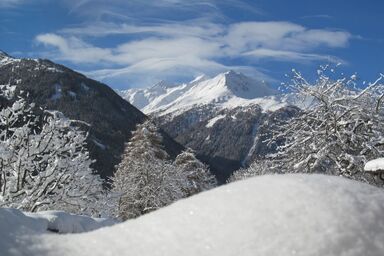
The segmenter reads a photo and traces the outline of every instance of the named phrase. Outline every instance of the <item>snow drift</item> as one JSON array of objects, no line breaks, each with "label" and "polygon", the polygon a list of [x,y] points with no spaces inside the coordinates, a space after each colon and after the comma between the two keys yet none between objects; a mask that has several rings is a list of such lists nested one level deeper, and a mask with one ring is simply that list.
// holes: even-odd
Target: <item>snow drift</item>
[{"label": "snow drift", "polygon": [[[384,255],[384,190],[365,184],[339,177],[316,175],[296,175],[261,176],[223,186],[176,203],[166,208],[131,221],[83,234],[59,235],[40,234],[36,231],[26,236],[19,235],[15,237],[6,232],[2,232],[2,239],[12,240],[13,246],[8,245],[7,252],[2,248],[2,255],[158,255],[321,255]],[[16,222],[9,224],[0,221],[0,230],[19,228],[24,224]]]}]

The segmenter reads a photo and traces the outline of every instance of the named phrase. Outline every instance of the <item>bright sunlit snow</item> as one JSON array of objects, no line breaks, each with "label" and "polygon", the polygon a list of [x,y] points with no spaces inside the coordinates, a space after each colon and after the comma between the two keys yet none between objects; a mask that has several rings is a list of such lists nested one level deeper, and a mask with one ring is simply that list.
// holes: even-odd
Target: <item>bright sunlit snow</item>
[{"label": "bright sunlit snow", "polygon": [[340,256],[382,255],[384,248],[384,191],[376,187],[339,177],[316,175],[277,175],[275,176],[261,176],[230,184],[176,203],[170,206],[137,219],[113,226],[82,234],[64,235],[48,234],[29,218],[25,219],[20,217],[21,213],[2,209],[0,217],[0,227],[2,239],[2,255],[88,255],[168,255],[221,255],[265,255]]},{"label": "bright sunlit snow", "polygon": [[379,158],[377,159],[376,159],[369,161],[365,164],[364,169],[366,171],[373,172],[380,171],[378,170],[384,171],[384,158]]},{"label": "bright sunlit snow", "polygon": [[210,119],[206,125],[207,128],[209,128],[213,127],[215,123],[221,119],[225,118],[227,116],[225,115],[219,115],[215,117],[211,119]]},{"label": "bright sunlit snow", "polygon": [[132,89],[120,92],[124,98],[147,114],[154,113],[161,115],[170,114],[179,114],[196,106],[212,104],[219,108],[232,108],[254,104],[259,104],[265,111],[270,110],[275,110],[286,105],[285,103],[273,96],[278,92],[269,87],[264,83],[250,78],[242,74],[232,71],[228,71],[210,79],[205,76],[200,76],[189,83],[178,85],[171,85],[161,82],[147,89]]}]

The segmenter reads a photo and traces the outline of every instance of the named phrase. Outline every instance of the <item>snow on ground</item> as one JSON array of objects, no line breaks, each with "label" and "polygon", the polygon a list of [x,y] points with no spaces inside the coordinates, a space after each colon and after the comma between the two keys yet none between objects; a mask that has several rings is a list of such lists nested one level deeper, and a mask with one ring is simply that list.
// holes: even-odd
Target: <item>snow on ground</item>
[{"label": "snow on ground", "polygon": [[32,231],[24,236],[19,233],[3,231],[8,228],[19,230],[25,225],[18,220],[18,214],[8,217],[9,221],[1,221],[9,212],[2,210],[0,221],[2,255],[72,255],[138,255],[142,256],[171,255],[243,255],[268,255],[339,256],[384,255],[384,190],[365,184],[339,177],[316,175],[296,175],[261,176],[223,186],[178,202],[170,206],[134,220],[82,234],[59,235],[31,233],[36,228],[33,223],[27,222],[26,228],[30,226]]},{"label": "snow on ground", "polygon": [[109,226],[116,224],[115,220],[107,218],[93,218],[86,216],[82,216],[70,214],[62,211],[43,211],[45,212],[29,213],[24,213],[26,216],[34,219],[46,221],[47,226],[46,230],[59,233],[77,233],[88,232],[102,227]]},{"label": "snow on ground", "polygon": [[288,103],[283,97],[277,96],[264,96],[266,97],[262,97],[253,99],[245,99],[237,97],[230,98],[227,102],[224,103],[219,107],[224,108],[229,108],[227,109],[235,108],[238,106],[247,106],[256,104],[260,106],[262,108],[263,112],[274,111],[278,110],[279,109],[288,105]]},{"label": "snow on ground", "polygon": [[373,172],[380,171],[378,170],[384,171],[384,158],[379,158],[367,162],[364,167],[364,171]]},{"label": "snow on ground", "polygon": [[214,126],[215,123],[221,119],[225,118],[227,116],[225,115],[219,115],[209,120],[206,125],[206,128],[210,128]]},{"label": "snow on ground", "polygon": [[13,58],[0,50],[0,67],[6,65],[11,64],[9,63],[19,62],[22,60]]},{"label": "snow on ground", "polygon": [[[0,208],[0,256],[13,255],[41,255],[29,252],[29,241],[38,237],[45,233],[57,232],[58,233],[75,233],[86,232],[115,224],[117,223],[115,220],[103,218],[93,218],[85,216],[80,216],[67,213],[60,211],[47,211],[35,213],[24,213],[17,209],[5,208]],[[52,251],[49,255],[56,255]]]}]

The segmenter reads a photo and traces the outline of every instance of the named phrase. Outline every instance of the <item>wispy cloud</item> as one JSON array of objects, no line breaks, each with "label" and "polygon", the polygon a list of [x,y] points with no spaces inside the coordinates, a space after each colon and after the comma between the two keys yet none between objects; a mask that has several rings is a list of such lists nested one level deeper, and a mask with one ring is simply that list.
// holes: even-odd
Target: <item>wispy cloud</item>
[{"label": "wispy cloud", "polygon": [[104,22],[97,22],[84,26],[65,28],[59,31],[60,34],[71,36],[73,35],[81,37],[103,37],[113,35],[128,35],[144,33],[151,33],[160,36],[162,35],[171,37],[184,36],[209,37],[217,35],[223,32],[224,26],[219,24],[215,24],[210,22],[206,22],[201,20],[192,20],[190,21],[175,23],[159,23],[148,25],[137,25],[126,23]]},{"label": "wispy cloud", "polygon": [[101,19],[111,15],[125,19],[135,19],[139,20],[163,18],[169,20],[178,19],[184,15],[184,19],[200,18],[205,16],[211,19],[218,19],[223,18],[223,10],[228,8],[234,10],[244,11],[255,15],[259,15],[263,13],[261,9],[245,1],[237,0],[158,0],[111,0],[107,1],[101,0],[62,0],[62,2],[70,8],[70,13],[77,13],[83,15],[91,16],[95,19]]},{"label": "wispy cloud", "polygon": [[[98,79],[109,79],[136,74],[150,73],[153,77],[163,73],[174,77],[181,73],[191,75],[201,72],[211,73],[230,68],[240,68],[224,65],[222,60],[228,58],[246,58],[250,61],[266,60],[271,61],[307,62],[316,61],[342,61],[336,57],[315,53],[318,48],[330,48],[345,47],[352,36],[347,32],[341,31],[311,29],[289,22],[246,22],[227,25],[195,21],[196,22],[169,23],[150,25],[135,25],[123,23],[105,23],[101,22],[92,25],[68,28],[62,30],[56,34],[41,34],[36,37],[37,42],[47,47],[52,58],[76,63],[93,64],[103,63],[109,69],[102,68],[89,73]],[[107,37],[111,35],[126,35],[130,38],[124,42],[109,48],[96,46],[84,41],[90,38],[99,37]],[[254,73],[256,68],[251,68]]]},{"label": "wispy cloud", "polygon": [[36,36],[36,42],[43,47],[42,51],[46,57],[77,64],[96,79],[108,81],[125,81],[135,79],[134,84],[139,86],[148,85],[148,80],[187,77],[203,73],[211,74],[229,69],[234,69],[256,74],[266,80],[271,79],[266,72],[256,65],[261,61],[309,63],[319,61],[341,61],[337,57],[319,53],[331,49],[347,46],[352,36],[349,32],[326,29],[311,29],[295,23],[280,21],[258,22],[260,21],[234,22],[231,18],[231,12],[247,13],[251,17],[258,17],[264,15],[263,11],[246,1],[236,0],[126,0],[62,0],[63,4],[67,5],[72,15],[79,15],[85,21],[81,24],[63,28],[52,33],[44,33]]},{"label": "wispy cloud", "polygon": [[309,53],[296,52],[292,51],[276,50],[261,48],[244,53],[243,52],[243,56],[253,57],[260,59],[267,59],[280,61],[301,62],[309,63],[313,61],[322,61],[326,63],[345,63],[343,60],[334,56]]},{"label": "wispy cloud", "polygon": [[24,0],[1,0],[0,3],[0,8],[7,8],[14,7],[26,1]]},{"label": "wispy cloud", "polygon": [[75,63],[96,63],[101,61],[105,61],[114,62],[114,57],[110,49],[95,47],[86,43],[82,40],[75,37],[65,38],[59,35],[55,34],[41,34],[36,37],[36,41],[44,45],[53,49],[49,55],[55,59],[66,60]]}]

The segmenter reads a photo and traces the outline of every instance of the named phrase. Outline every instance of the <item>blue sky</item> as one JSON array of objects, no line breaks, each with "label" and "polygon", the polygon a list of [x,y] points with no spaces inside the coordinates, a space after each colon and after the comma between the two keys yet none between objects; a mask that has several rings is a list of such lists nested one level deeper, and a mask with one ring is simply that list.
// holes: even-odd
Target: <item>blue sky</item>
[{"label": "blue sky", "polygon": [[315,73],[319,65],[329,63],[333,64],[342,63],[341,70],[349,74],[356,72],[361,79],[371,81],[384,71],[384,30],[382,15],[384,8],[384,0],[326,0],[320,1],[298,0],[256,0],[252,1],[232,0],[53,0],[0,0],[0,49],[18,57],[33,57],[48,58],[107,83],[114,88],[144,87],[161,80],[167,80],[173,82],[184,82],[204,73],[211,76],[230,69],[276,84],[287,81],[284,75],[294,68],[309,76]]}]

